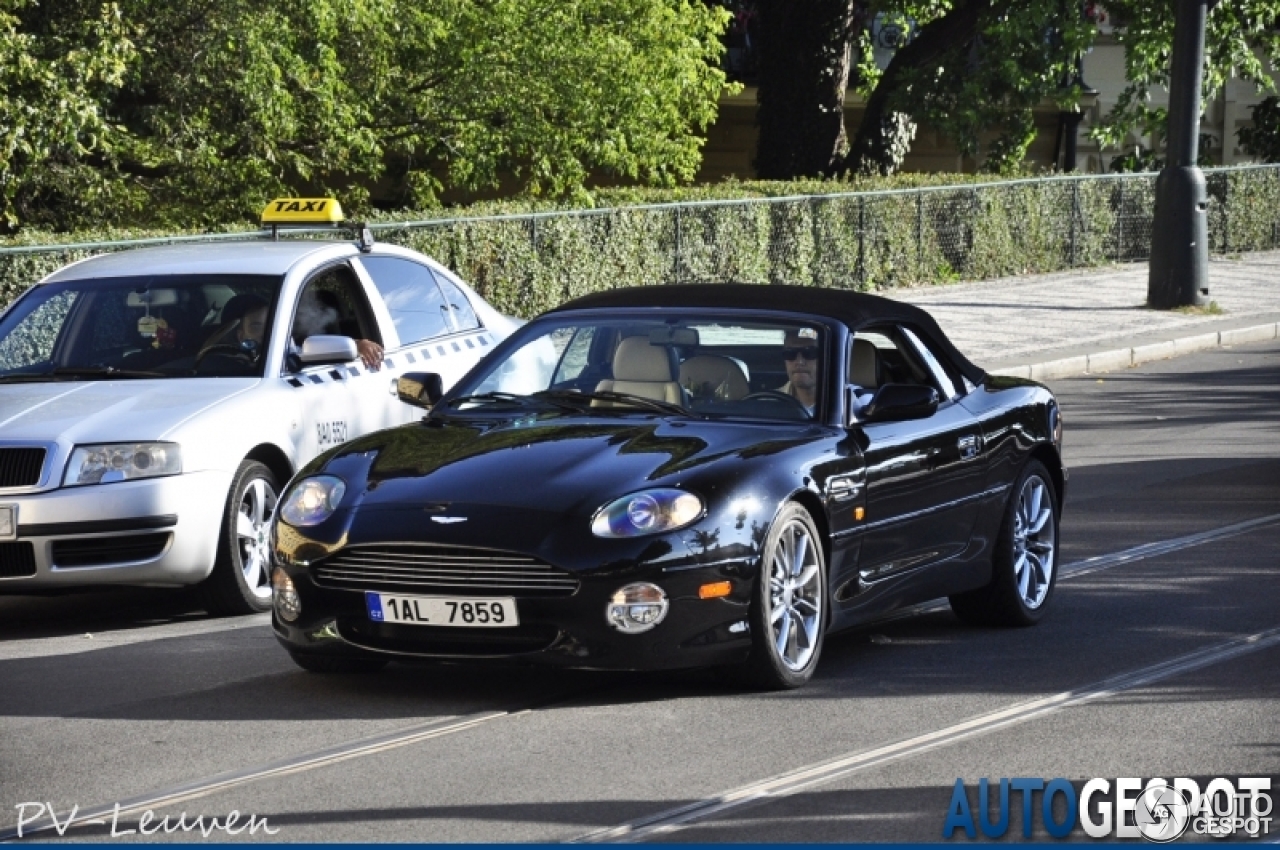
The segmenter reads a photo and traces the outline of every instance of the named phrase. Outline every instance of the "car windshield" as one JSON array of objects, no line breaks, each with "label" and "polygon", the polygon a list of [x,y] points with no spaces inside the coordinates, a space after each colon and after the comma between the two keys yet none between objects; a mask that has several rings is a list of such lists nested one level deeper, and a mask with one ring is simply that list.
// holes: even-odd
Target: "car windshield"
[{"label": "car windshield", "polygon": [[278,276],[234,275],[158,275],[148,276],[73,280],[40,285],[27,292],[0,320],[0,382],[140,378],[262,376],[272,314],[283,279]]},{"label": "car windshield", "polygon": [[610,412],[665,412],[706,417],[804,421],[812,419],[820,401],[828,333],[821,324],[702,313],[674,316],[668,313],[656,318],[643,315],[548,318],[523,327],[506,355],[487,359],[452,392],[445,410],[473,410],[537,404]]}]

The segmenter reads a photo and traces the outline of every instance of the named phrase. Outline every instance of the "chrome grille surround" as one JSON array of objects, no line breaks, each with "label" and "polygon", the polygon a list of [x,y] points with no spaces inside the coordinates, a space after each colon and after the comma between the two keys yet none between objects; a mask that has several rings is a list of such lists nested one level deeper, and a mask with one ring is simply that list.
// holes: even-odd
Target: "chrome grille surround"
[{"label": "chrome grille surround", "polygon": [[548,597],[573,595],[580,585],[577,577],[531,556],[502,550],[423,543],[394,543],[390,544],[361,544],[348,547],[311,566],[311,576],[320,586],[347,589],[439,594],[515,595]]}]

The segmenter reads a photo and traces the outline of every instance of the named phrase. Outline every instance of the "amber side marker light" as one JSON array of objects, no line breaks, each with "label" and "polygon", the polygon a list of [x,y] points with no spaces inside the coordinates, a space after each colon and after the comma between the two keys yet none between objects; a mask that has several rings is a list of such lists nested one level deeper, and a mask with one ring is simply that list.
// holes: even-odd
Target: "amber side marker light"
[{"label": "amber side marker light", "polygon": [[723,581],[721,582],[711,583],[702,585],[699,589],[699,599],[705,599],[719,598],[729,595],[731,591],[731,581]]},{"label": "amber side marker light", "polygon": [[858,507],[854,509],[854,519],[858,521],[863,519],[865,515],[865,511],[863,507]]}]

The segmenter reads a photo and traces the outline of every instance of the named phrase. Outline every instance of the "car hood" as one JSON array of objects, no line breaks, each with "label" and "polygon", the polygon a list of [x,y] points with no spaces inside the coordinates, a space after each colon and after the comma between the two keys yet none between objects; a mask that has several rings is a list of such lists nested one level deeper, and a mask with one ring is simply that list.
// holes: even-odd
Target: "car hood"
[{"label": "car hood", "polygon": [[189,418],[250,388],[259,381],[254,378],[214,378],[178,379],[134,379],[114,381],[77,381],[0,385],[0,440],[75,443],[164,439]]},{"label": "car hood", "polygon": [[[777,429],[757,424],[673,421],[654,417],[555,416],[490,422],[452,418],[383,431],[355,440],[321,460],[326,471],[343,477],[359,494],[356,501],[361,510],[412,508],[419,510],[424,503],[482,505],[502,509],[519,508],[547,516],[593,512],[606,502],[647,486],[684,486],[719,464],[775,453],[813,438],[800,428],[781,440]],[[312,464],[308,472],[318,471],[320,464]]]}]

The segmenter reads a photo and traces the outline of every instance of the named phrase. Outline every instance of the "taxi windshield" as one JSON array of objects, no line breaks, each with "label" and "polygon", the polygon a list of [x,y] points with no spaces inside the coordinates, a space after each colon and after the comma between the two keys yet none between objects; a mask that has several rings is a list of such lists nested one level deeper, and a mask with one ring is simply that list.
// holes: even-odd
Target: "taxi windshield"
[{"label": "taxi windshield", "polygon": [[59,281],[32,288],[0,318],[0,382],[142,378],[259,376],[263,375],[268,332],[283,278],[269,275],[151,275],[146,276]]},{"label": "taxi windshield", "polygon": [[699,313],[683,316],[666,314],[660,317],[621,314],[605,318],[550,317],[523,327],[505,353],[486,358],[448,397],[447,410],[471,411],[537,404],[575,407],[594,412],[681,413],[701,417],[807,421],[814,418],[820,404],[827,331],[818,323]]}]

